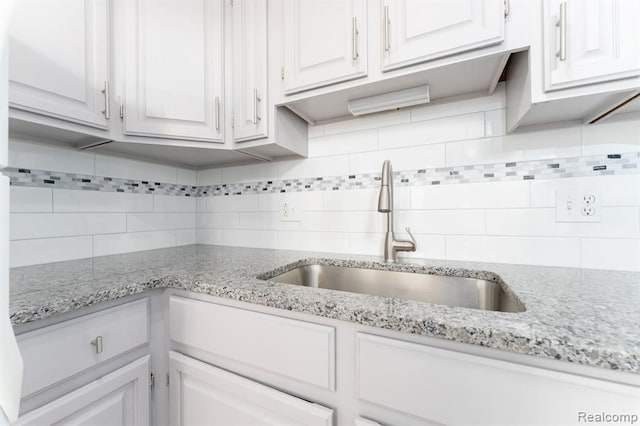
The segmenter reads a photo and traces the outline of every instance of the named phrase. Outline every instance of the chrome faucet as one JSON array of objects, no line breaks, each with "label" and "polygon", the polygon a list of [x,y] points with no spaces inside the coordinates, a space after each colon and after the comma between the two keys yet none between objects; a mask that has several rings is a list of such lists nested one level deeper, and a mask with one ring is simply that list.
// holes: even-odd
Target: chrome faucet
[{"label": "chrome faucet", "polygon": [[389,160],[384,160],[382,171],[381,185],[378,203],[378,211],[387,215],[386,220],[387,226],[384,245],[384,256],[385,262],[393,263],[396,262],[396,253],[399,251],[416,251],[417,244],[411,232],[409,227],[405,228],[410,237],[411,241],[403,240],[395,240],[393,228],[393,174],[391,164]]}]

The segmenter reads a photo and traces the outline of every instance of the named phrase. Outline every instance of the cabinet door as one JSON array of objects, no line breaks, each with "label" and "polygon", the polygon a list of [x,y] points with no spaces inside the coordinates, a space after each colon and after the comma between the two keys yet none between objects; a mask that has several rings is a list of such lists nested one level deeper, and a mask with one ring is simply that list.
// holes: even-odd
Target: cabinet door
[{"label": "cabinet door", "polygon": [[284,77],[286,95],[314,88],[366,76],[367,70],[367,39],[366,0],[287,0],[285,4],[285,45],[284,58],[285,64]]},{"label": "cabinet door", "polygon": [[631,77],[640,75],[640,27],[636,22],[640,12],[640,3],[636,0],[544,0],[544,49],[545,87],[547,91]]},{"label": "cabinet door", "polygon": [[194,425],[267,425],[292,426],[297,425],[320,426],[332,425],[333,410],[302,400],[175,352],[170,351],[170,423],[175,426]]},{"label": "cabinet door", "polygon": [[267,0],[235,0],[233,6],[233,105],[234,127],[234,141],[241,141],[259,138],[268,136],[267,129],[268,124],[267,75]]},{"label": "cabinet door", "polygon": [[72,425],[101,426],[138,425],[143,426],[149,424],[149,357],[148,355],[52,402],[19,417],[14,426],[43,425],[59,424]]},{"label": "cabinet door", "polygon": [[11,17],[10,32],[10,83],[9,100],[12,107],[100,128],[106,128],[108,123],[105,111],[105,103],[108,99],[108,94],[103,92],[108,80],[108,11],[107,0],[21,0],[15,2],[15,9]]},{"label": "cabinet door", "polygon": [[500,43],[504,40],[504,0],[384,0],[381,12],[383,63],[383,70],[389,70]]},{"label": "cabinet door", "polygon": [[223,0],[125,0],[124,5],[125,41],[125,101],[124,132],[128,134],[170,138],[222,142],[223,138],[223,9]]}]

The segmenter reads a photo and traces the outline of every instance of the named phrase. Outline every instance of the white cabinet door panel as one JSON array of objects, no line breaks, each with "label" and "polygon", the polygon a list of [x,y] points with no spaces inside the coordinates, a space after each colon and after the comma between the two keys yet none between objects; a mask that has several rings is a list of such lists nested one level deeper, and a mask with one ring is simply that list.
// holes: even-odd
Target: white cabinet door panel
[{"label": "white cabinet door panel", "polygon": [[10,106],[99,128],[106,128],[108,123],[104,113],[106,97],[102,92],[108,79],[108,9],[107,0],[21,0],[16,2],[16,8],[11,18],[10,35]]},{"label": "white cabinet door panel", "polygon": [[[578,86],[640,75],[640,27],[637,23],[637,19],[640,14],[640,3],[636,0],[544,0],[544,47],[545,87],[546,91]],[[565,19],[559,24],[561,6],[565,8]],[[560,58],[560,46],[563,38],[565,50]]]},{"label": "white cabinet door panel", "polygon": [[267,0],[235,0],[233,7],[233,84],[234,138],[236,142],[259,138],[268,136],[268,127],[267,58]]},{"label": "white cabinet door panel", "polygon": [[223,105],[218,108],[216,98],[223,103],[223,51],[224,17],[222,0],[128,0],[124,2],[125,36],[125,117],[124,130],[126,134],[160,137],[222,142]]},{"label": "white cabinet door panel", "polygon": [[285,51],[285,93],[290,94],[313,88],[366,76],[367,66],[366,39],[367,35],[366,0],[286,0],[285,5]]},{"label": "white cabinet door panel", "polygon": [[149,425],[149,355],[148,355],[103,377],[44,406],[25,414],[18,419],[14,426],[59,425],[114,426],[137,425],[142,426]]},{"label": "white cabinet door panel", "polygon": [[175,352],[170,351],[170,423],[176,426],[199,425],[267,425],[292,426],[296,425],[319,426],[332,426],[333,410],[300,399]]},{"label": "white cabinet door panel", "polygon": [[500,43],[504,40],[504,0],[385,0],[381,12],[383,61],[383,70],[389,70]]}]

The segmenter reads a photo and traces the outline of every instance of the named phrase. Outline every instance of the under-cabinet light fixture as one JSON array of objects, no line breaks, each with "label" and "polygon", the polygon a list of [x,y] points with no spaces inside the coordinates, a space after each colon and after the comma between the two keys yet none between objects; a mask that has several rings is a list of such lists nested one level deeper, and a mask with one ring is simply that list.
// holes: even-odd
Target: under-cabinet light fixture
[{"label": "under-cabinet light fixture", "polygon": [[348,101],[348,108],[352,115],[356,116],[390,110],[396,110],[400,108],[428,103],[430,101],[429,94],[429,85],[417,87],[396,91],[374,96],[357,99]]}]

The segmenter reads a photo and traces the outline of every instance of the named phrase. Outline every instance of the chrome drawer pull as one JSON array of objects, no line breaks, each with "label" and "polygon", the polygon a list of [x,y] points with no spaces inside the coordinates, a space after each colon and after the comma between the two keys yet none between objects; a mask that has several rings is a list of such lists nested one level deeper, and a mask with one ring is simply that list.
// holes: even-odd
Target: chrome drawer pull
[{"label": "chrome drawer pull", "polygon": [[101,354],[103,351],[103,340],[102,336],[98,336],[93,340],[91,341],[91,345],[95,347],[96,354]]}]

